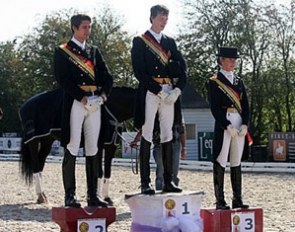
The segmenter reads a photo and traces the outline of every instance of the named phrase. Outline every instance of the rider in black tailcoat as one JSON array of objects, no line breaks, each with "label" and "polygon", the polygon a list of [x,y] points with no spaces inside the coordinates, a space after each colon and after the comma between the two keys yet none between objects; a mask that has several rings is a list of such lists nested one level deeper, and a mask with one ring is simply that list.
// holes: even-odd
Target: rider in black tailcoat
[{"label": "rider in black tailcoat", "polygon": [[155,192],[150,183],[150,169],[149,164],[150,148],[155,115],[158,111],[161,130],[161,142],[163,150],[164,176],[164,186],[163,191],[168,192],[177,192],[182,191],[172,182],[172,132],[173,120],[177,125],[181,123],[180,101],[179,96],[186,83],[186,64],[173,39],[162,33],[168,19],[169,10],[164,5],[156,5],[151,8],[150,22],[152,23],[151,28],[142,35],[134,38],[131,52],[132,58],[132,63],[135,76],[138,79],[139,83],[136,101],[136,105],[134,121],[134,126],[138,129],[142,129],[142,135],[140,151],[141,192],[144,194],[154,194]]},{"label": "rider in black tailcoat", "polygon": [[247,159],[248,155],[248,140],[250,137],[248,130],[249,118],[249,106],[246,88],[242,79],[233,73],[234,69],[237,64],[237,60],[240,56],[238,53],[237,48],[227,47],[220,47],[219,50],[217,61],[220,66],[220,71],[209,80],[209,98],[211,110],[215,120],[213,147],[213,169],[214,191],[216,199],[216,209],[228,209],[230,208],[225,201],[224,196],[224,174],[226,165],[229,159],[231,174],[231,181],[233,193],[232,208],[248,208],[249,206],[244,204],[241,197],[242,191],[241,160]]},{"label": "rider in black tailcoat", "polygon": [[[56,71],[56,78],[61,79],[59,80],[65,83],[63,85],[66,89],[63,98],[62,131],[61,145],[66,146],[70,139],[70,115],[71,109],[74,99],[81,101],[83,97],[88,95],[78,86],[89,85],[96,85],[98,89],[100,95],[103,91],[108,96],[111,90],[113,82],[104,60],[102,56],[97,47],[91,45],[86,43],[84,51],[77,45],[73,41],[69,41],[67,44],[76,51],[83,56],[92,60],[96,60],[95,70],[95,74],[96,78],[94,82],[84,77],[88,76],[80,69],[75,65],[65,58],[60,48],[57,48],[55,55],[55,63],[58,68]],[[67,79],[63,77],[69,77]]]},{"label": "rider in black tailcoat", "polygon": [[83,142],[86,159],[87,197],[88,206],[107,206],[107,202],[100,199],[97,195],[97,182],[98,162],[97,158],[98,148],[98,139],[102,122],[101,121],[101,105],[105,103],[110,92],[113,82],[112,78],[102,56],[97,48],[86,43],[91,31],[91,20],[90,16],[78,14],[71,17],[71,29],[73,33],[73,37],[68,43],[60,45],[55,51],[54,60],[54,68],[56,80],[64,90],[62,114],[62,133],[61,144],[65,149],[62,170],[65,193],[65,206],[76,207],[81,207],[80,203],[76,200],[75,191],[76,191],[75,178],[75,164],[83,134],[84,138]]},{"label": "rider in black tailcoat", "polygon": [[[174,84],[174,87],[179,87],[182,91],[186,84],[186,64],[181,54],[177,48],[174,39],[164,34],[160,43],[166,51],[171,51],[171,60],[174,63],[169,65],[169,68],[162,65],[162,64],[149,49],[139,37],[135,37],[133,41],[133,46],[137,48],[132,49],[133,56],[136,56],[138,54],[144,54],[142,59],[135,59],[131,62],[133,62],[134,72],[136,77],[139,81],[138,89],[137,93],[134,120],[134,124],[135,128],[140,129],[144,123],[145,119],[145,97],[148,90],[156,94],[157,94],[162,90],[160,85],[154,81],[152,77],[163,76],[170,76]],[[180,99],[179,97],[175,103],[175,107],[174,124],[182,124],[181,111]],[[149,36],[155,40],[148,30],[144,33]],[[140,70],[146,69],[146,73]],[[172,66],[178,66],[176,68]]]}]

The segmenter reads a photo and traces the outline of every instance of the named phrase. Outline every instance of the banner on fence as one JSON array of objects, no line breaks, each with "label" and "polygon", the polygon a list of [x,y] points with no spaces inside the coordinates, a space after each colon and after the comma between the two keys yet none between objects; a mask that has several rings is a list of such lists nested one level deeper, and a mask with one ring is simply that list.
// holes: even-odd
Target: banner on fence
[{"label": "banner on fence", "polygon": [[269,134],[269,149],[274,161],[293,162],[295,162],[295,132],[273,132]]},{"label": "banner on fence", "polygon": [[22,140],[17,133],[2,133],[2,137],[0,137],[0,152],[3,154],[15,154],[20,152],[21,148],[21,140]]}]

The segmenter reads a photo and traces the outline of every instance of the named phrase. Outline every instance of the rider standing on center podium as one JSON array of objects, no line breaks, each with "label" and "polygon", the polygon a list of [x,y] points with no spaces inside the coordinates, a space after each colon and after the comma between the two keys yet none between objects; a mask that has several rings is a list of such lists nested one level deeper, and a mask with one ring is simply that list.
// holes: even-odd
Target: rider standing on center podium
[{"label": "rider standing on center podium", "polygon": [[155,190],[151,184],[149,159],[150,161],[150,150],[153,137],[153,130],[155,117],[158,112],[160,128],[160,142],[162,147],[164,172],[164,183],[163,192],[181,192],[182,190],[173,183],[172,132],[173,123],[181,123],[180,103],[179,96],[186,83],[186,64],[181,54],[178,50],[175,41],[162,33],[167,23],[169,11],[167,7],[162,5],[154,5],[150,11],[150,16],[151,28],[142,35],[134,38],[131,52],[133,69],[139,84],[136,101],[136,105],[134,121],[134,126],[138,129],[142,129],[142,136],[140,148],[140,167],[141,189],[141,194],[155,194]]},{"label": "rider standing on center podium", "polygon": [[220,71],[209,80],[209,98],[211,110],[215,120],[213,147],[213,171],[214,191],[216,199],[216,209],[226,210],[230,208],[225,201],[224,196],[224,174],[229,155],[230,167],[230,174],[233,193],[232,208],[248,208],[249,206],[244,204],[242,200],[242,187],[241,164],[241,160],[247,158],[248,150],[248,145],[247,138],[249,118],[249,104],[246,89],[242,80],[237,76],[232,73],[237,64],[237,60],[240,56],[238,53],[237,48],[229,47],[220,47],[217,56],[217,62],[220,66]]}]

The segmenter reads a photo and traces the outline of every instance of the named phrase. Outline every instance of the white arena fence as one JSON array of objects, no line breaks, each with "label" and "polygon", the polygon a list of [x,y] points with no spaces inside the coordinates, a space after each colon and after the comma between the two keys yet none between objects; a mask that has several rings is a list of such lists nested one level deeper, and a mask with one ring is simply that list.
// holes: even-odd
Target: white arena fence
[{"label": "white arena fence", "polygon": [[[295,163],[291,163],[269,162],[264,163],[258,162],[242,162],[242,168],[243,172],[249,172],[272,173],[295,173]],[[211,162],[207,161],[198,161],[184,160],[180,160],[180,169],[189,170],[193,170],[212,171],[213,167]],[[114,158],[112,164],[112,165],[117,166],[123,166],[130,167],[135,165],[134,162],[135,162],[134,158],[132,161],[130,158]],[[20,154],[0,154],[0,161],[20,161]],[[51,163],[61,163],[63,158],[62,156],[56,156],[48,155],[46,162]],[[81,164],[85,164],[85,157],[77,157],[77,163]],[[151,160],[151,167],[156,167],[155,161]],[[226,168],[229,170],[229,167]]]}]

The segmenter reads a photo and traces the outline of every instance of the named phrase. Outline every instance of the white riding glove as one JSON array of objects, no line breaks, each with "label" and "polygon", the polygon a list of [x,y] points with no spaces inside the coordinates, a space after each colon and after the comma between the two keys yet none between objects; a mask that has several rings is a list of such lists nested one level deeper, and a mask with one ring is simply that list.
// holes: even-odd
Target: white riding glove
[{"label": "white riding glove", "polygon": [[104,102],[105,102],[103,97],[101,96],[99,96],[96,100],[95,102],[100,106],[104,104]]},{"label": "white riding glove", "polygon": [[97,111],[104,102],[103,98],[100,95],[99,97],[95,96],[90,96],[92,97],[87,97],[87,105],[86,103],[85,107],[89,112],[93,112]]},{"label": "white riding glove", "polygon": [[162,100],[164,100],[165,102],[165,100],[169,95],[170,94],[162,90],[157,94],[161,99]]},{"label": "white riding glove", "polygon": [[245,136],[247,134],[248,130],[248,126],[246,125],[241,125],[240,130],[238,134],[240,135],[238,136]]},{"label": "white riding glove", "polygon": [[169,95],[166,99],[165,97],[165,103],[170,104],[174,104],[180,95],[181,94],[181,90],[180,89],[176,87],[177,88],[173,88],[175,89],[169,91]]},{"label": "white riding glove", "polygon": [[227,130],[231,137],[233,138],[237,136],[239,132],[236,128],[234,128],[232,124],[231,124],[227,126]]},{"label": "white riding glove", "polygon": [[103,101],[103,103],[107,101],[107,97],[105,93],[104,92],[99,96],[102,97]]}]

